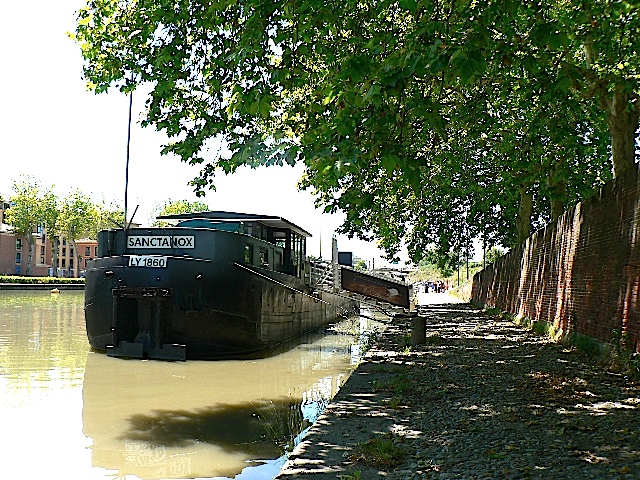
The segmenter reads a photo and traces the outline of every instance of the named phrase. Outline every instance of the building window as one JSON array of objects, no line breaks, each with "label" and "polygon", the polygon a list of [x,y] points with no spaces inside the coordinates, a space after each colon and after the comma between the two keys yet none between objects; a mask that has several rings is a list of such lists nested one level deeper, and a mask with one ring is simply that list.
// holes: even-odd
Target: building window
[{"label": "building window", "polygon": [[64,257],[62,260],[62,268],[66,268],[66,260]]},{"label": "building window", "polygon": [[20,264],[21,262],[21,252],[16,252],[16,264]]},{"label": "building window", "polygon": [[90,256],[91,252],[90,254],[90,247],[85,247],[85,256]]},{"label": "building window", "polygon": [[62,256],[66,256],[66,248],[62,248]]},{"label": "building window", "polygon": [[72,257],[69,262],[69,268],[72,269],[74,268],[74,260]]},{"label": "building window", "polygon": [[45,264],[45,259],[46,258],[42,257],[40,259],[40,264],[44,264],[43,265]]},{"label": "building window", "polygon": [[62,241],[62,245],[65,246],[66,246],[66,239],[63,239]]},{"label": "building window", "polygon": [[16,241],[16,250],[21,250],[22,248],[22,240],[21,238],[17,238]]},{"label": "building window", "polygon": [[97,258],[98,254],[98,247],[96,247],[98,246],[94,247],[94,256],[96,256]]},{"label": "building window", "polygon": [[[40,253],[41,255],[45,255],[45,247],[43,244],[40,248]],[[45,262],[40,262],[43,263]]]}]

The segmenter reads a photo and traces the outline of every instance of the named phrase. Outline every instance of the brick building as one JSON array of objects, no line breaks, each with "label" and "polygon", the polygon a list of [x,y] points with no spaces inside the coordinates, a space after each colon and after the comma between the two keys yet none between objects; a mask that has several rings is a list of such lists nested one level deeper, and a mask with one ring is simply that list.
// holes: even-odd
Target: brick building
[{"label": "brick building", "polygon": [[[25,237],[14,233],[12,227],[4,223],[4,210],[9,208],[9,204],[0,199],[0,275],[25,275],[27,270],[28,254],[28,245]],[[87,262],[97,256],[97,241],[88,239],[76,240],[75,244],[62,237],[60,241],[56,268],[58,276],[65,277],[76,277],[83,275]],[[33,234],[34,245],[31,274],[33,276],[54,276],[53,255],[53,246],[46,233],[40,230]]]},{"label": "brick building", "polygon": [[10,207],[9,203],[5,201],[0,196],[0,229],[3,223],[4,225],[4,211]]},{"label": "brick building", "polygon": [[97,257],[98,245],[96,240],[86,239],[79,239],[75,241],[77,253],[77,267],[79,271],[76,275],[83,276],[84,272],[87,267],[87,262],[96,258]]},{"label": "brick building", "polygon": [[[0,228],[0,274],[5,275],[25,275],[27,270],[27,265],[29,254],[27,240],[24,236],[16,234],[4,224]],[[31,262],[32,267],[31,276],[47,276],[51,265],[51,243],[42,235],[34,233],[33,236],[34,246]]]}]

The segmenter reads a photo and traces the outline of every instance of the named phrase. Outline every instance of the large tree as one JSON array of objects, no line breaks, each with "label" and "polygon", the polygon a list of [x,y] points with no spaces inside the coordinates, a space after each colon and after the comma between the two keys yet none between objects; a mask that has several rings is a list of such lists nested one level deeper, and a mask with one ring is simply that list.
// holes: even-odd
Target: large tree
[{"label": "large tree", "polygon": [[76,243],[75,243],[78,238],[91,235],[95,230],[95,226],[99,220],[98,210],[89,197],[84,194],[79,190],[74,190],[62,202],[60,208],[58,221],[61,234],[69,243],[70,248],[73,248],[74,254],[75,266],[79,265],[78,253]]},{"label": "large tree", "polygon": [[[612,174],[618,177],[635,164],[635,136],[638,126],[639,6],[632,1],[534,0],[445,0],[437,2],[412,0],[287,0],[278,2],[187,0],[90,0],[79,13],[75,36],[86,60],[84,72],[91,88],[100,93],[115,85],[126,93],[147,82],[151,87],[145,124],[166,132],[172,141],[162,150],[203,168],[194,183],[199,192],[212,185],[217,171],[232,172],[239,166],[304,162],[307,169],[302,186],[313,189],[322,208],[347,212],[344,233],[377,237],[391,254],[405,240],[416,254],[423,242],[435,243],[444,252],[479,234],[491,242],[517,243],[527,235],[534,223],[555,217],[563,206],[575,202]],[[228,157],[207,150],[213,138],[222,141],[231,153]],[[609,145],[612,163],[602,154]]]},{"label": "large tree", "polygon": [[22,175],[19,180],[13,182],[13,193],[10,200],[10,207],[6,212],[5,221],[14,228],[14,232],[26,241],[27,245],[27,258],[25,272],[26,276],[30,276],[32,272],[32,266],[35,244],[34,236],[37,232],[38,226],[42,224],[43,218],[43,191],[39,181],[32,177]]},{"label": "large tree", "polygon": [[124,220],[124,209],[119,205],[113,202],[107,203],[104,198],[102,201],[94,205],[96,214],[95,218],[95,222],[91,227],[87,235],[92,239],[97,239],[98,232],[105,229],[122,228],[126,227]]},{"label": "large tree", "polygon": [[44,228],[44,233],[49,239],[52,245],[52,260],[54,277],[58,277],[58,271],[56,267],[58,263],[58,256],[61,230],[60,219],[60,209],[59,200],[55,193],[51,190],[46,190],[40,201],[40,206],[42,210],[42,215],[41,222]]},{"label": "large tree", "polygon": [[197,201],[191,202],[187,200],[176,200],[168,199],[163,202],[155,204],[151,216],[152,221],[151,226],[158,227],[169,226],[169,223],[159,220],[156,217],[164,215],[173,215],[187,213],[193,213],[206,211],[210,210],[209,206],[205,203],[201,201]]}]

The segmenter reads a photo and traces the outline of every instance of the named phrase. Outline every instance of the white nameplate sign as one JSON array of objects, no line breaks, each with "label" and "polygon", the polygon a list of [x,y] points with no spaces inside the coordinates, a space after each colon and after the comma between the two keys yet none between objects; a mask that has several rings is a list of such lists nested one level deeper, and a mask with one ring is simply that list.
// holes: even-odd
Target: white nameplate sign
[{"label": "white nameplate sign", "polygon": [[171,236],[165,235],[163,236],[127,236],[127,247],[132,249],[139,248],[154,248],[159,249],[182,248],[195,248],[195,236]]}]

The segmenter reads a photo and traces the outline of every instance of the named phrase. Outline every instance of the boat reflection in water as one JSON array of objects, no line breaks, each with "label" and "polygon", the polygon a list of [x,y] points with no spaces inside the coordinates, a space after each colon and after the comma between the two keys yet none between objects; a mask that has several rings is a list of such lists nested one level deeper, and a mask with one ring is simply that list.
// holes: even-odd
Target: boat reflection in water
[{"label": "boat reflection in water", "polygon": [[362,333],[372,331],[371,322],[357,319],[341,322],[323,332],[303,336],[296,345],[281,353],[264,359],[240,361],[193,361],[178,363],[115,359],[93,351],[89,354],[85,371],[83,421],[84,434],[92,439],[92,465],[108,469],[120,476],[131,475],[145,479],[168,478],[274,478],[286,458],[282,455],[295,444],[348,377],[360,357]]}]

